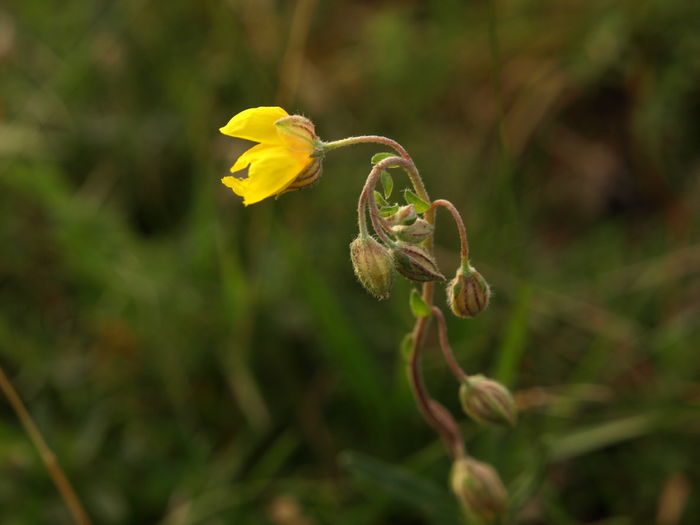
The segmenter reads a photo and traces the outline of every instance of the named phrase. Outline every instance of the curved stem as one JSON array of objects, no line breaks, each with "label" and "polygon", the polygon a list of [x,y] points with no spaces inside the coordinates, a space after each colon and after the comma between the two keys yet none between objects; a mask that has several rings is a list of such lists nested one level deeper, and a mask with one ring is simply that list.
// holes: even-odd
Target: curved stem
[{"label": "curved stem", "polygon": [[378,163],[373,167],[368,176],[359,198],[358,205],[358,221],[360,224],[360,232],[363,233],[363,226],[365,235],[367,231],[365,212],[365,207],[369,207],[370,219],[377,234],[390,248],[396,244],[388,236],[383,225],[375,199],[372,196],[373,192],[381,173],[388,165],[385,161],[404,161],[404,159],[397,157],[390,157]]},{"label": "curved stem", "polygon": [[358,200],[358,205],[357,209],[358,217],[358,226],[360,235],[364,237],[369,235],[367,226],[366,215],[366,205],[367,198],[364,187]]},{"label": "curved stem", "polygon": [[323,143],[323,148],[328,151],[342,147],[362,143],[379,143],[390,147],[399,153],[401,157],[412,162],[412,160],[405,149],[397,142],[389,138],[376,135],[365,135],[361,136],[349,137],[347,138]]},{"label": "curved stem", "polygon": [[38,452],[55,485],[69,510],[75,523],[79,525],[91,525],[91,521],[70,482],[58,462],[55,455],[48,446],[31,416],[27,410],[22,400],[0,365],[0,387]]},{"label": "curved stem", "polygon": [[[416,192],[419,197],[427,202],[431,202],[424,184],[415,164],[410,156],[405,149],[397,142],[392,139],[386,137],[375,135],[363,135],[322,143],[323,150],[328,151],[342,147],[358,144],[367,143],[376,143],[385,145],[395,150],[408,164],[402,165],[407,172]],[[425,214],[425,218],[430,224],[434,224],[434,210],[428,210]],[[425,244],[427,248],[429,244],[431,246],[432,241],[428,240]]]},{"label": "curved stem", "polygon": [[460,253],[461,257],[461,264],[464,265],[468,263],[469,259],[469,248],[466,230],[461,214],[451,202],[443,199],[439,199],[432,202],[432,207],[433,209],[439,206],[445,207],[451,214],[456,224],[459,233],[461,245],[461,249]]},{"label": "curved stem", "polygon": [[438,333],[440,345],[444,356],[453,374],[460,383],[464,381],[469,377],[462,369],[455,358],[447,337],[447,331],[445,318],[440,308],[433,305],[431,309],[438,322]]}]

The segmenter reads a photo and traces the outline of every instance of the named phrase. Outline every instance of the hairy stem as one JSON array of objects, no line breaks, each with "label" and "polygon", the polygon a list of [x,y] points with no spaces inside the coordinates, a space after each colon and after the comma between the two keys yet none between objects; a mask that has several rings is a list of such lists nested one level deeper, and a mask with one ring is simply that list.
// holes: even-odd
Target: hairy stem
[{"label": "hairy stem", "polygon": [[373,192],[382,171],[390,164],[385,161],[393,161],[393,163],[404,161],[401,157],[390,157],[378,163],[373,167],[368,176],[359,198],[358,205],[358,221],[360,224],[360,234],[367,233],[365,212],[365,208],[368,207],[372,224],[377,234],[387,246],[391,247],[395,246],[394,241],[389,238],[387,234],[375,200],[373,196]]},{"label": "hairy stem", "polygon": [[445,207],[451,214],[456,224],[459,233],[461,246],[460,257],[461,255],[461,264],[464,265],[468,263],[469,259],[469,248],[467,235],[465,226],[461,215],[454,205],[449,201],[443,199],[440,199],[433,201],[432,206],[433,209],[439,206]]},{"label": "hairy stem", "polygon": [[1,366],[0,367],[0,387],[17,416],[29,437],[38,451],[40,456],[54,483],[70,512],[75,523],[79,525],[91,525],[91,521],[70,482],[58,462],[55,455],[48,446],[31,416],[27,410],[22,400]]},{"label": "hairy stem", "polygon": [[385,145],[397,151],[401,157],[412,162],[411,158],[403,147],[398,142],[386,137],[375,135],[362,135],[364,136],[349,137],[344,139],[323,143],[323,148],[327,151],[338,148],[363,143],[377,143]]},{"label": "hairy stem", "polygon": [[437,321],[439,341],[444,356],[453,374],[460,383],[464,381],[469,377],[462,369],[458,363],[454,355],[448,340],[447,333],[446,322],[443,314],[440,308],[433,305],[431,309]]}]

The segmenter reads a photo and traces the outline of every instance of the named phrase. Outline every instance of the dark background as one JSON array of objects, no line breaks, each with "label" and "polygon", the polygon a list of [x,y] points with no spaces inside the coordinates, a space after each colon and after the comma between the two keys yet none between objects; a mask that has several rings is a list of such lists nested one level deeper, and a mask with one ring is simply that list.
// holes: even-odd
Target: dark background
[{"label": "dark background", "polygon": [[[292,1],[8,0],[0,10],[0,359],[96,524],[445,524],[459,522],[459,510],[447,488],[450,459],[414,407],[398,345],[412,324],[406,280],[399,281],[390,300],[378,303],[356,283],[346,248],[356,233],[356,201],[373,154],[386,148],[359,146],[330,153],[318,186],[246,208],[219,180],[247,145],[217,133],[233,114],[251,106],[278,105],[311,118],[325,141],[370,132],[400,141],[415,158],[432,196],[452,199],[466,219],[474,262],[494,288],[491,308],[475,320],[448,319],[452,344],[464,369],[497,377],[514,391],[522,412],[516,430],[478,428],[461,417],[471,453],[498,468],[511,494],[510,523],[689,524],[700,522],[700,394],[698,349],[700,345],[700,2],[684,0]],[[70,523],[70,516],[12,409],[0,401],[0,520],[3,524]],[[440,357],[432,334],[424,368],[433,395],[458,415],[457,387]],[[436,248],[444,273],[453,274],[459,241],[447,215],[441,215]]]}]

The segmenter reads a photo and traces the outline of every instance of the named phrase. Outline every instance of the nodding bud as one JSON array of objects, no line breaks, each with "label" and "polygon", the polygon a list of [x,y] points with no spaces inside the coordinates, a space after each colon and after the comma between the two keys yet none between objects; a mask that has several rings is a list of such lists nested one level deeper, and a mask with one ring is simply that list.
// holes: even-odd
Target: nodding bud
[{"label": "nodding bud", "polygon": [[319,179],[322,173],[322,158],[314,158],[310,164],[294,179],[290,185],[281,192],[284,193],[303,189],[316,183]]},{"label": "nodding bud", "polygon": [[360,235],[350,244],[350,252],[354,270],[356,275],[366,290],[379,299],[384,299],[389,297],[393,280],[394,264],[390,251],[372,237]]},{"label": "nodding bud", "polygon": [[421,242],[433,235],[434,227],[425,220],[418,218],[411,225],[400,224],[392,227],[391,229],[398,239],[410,243],[416,244]]},{"label": "nodding bud", "polygon": [[290,150],[308,153],[310,149],[316,151],[320,150],[320,142],[315,132],[315,125],[308,119],[299,115],[292,115],[278,119],[275,123],[278,135],[283,142]]},{"label": "nodding bud", "polygon": [[501,384],[482,375],[474,375],[467,378],[462,384],[459,391],[459,396],[464,412],[477,422],[482,424],[487,423],[515,426],[517,417],[517,412],[513,398],[509,390]]},{"label": "nodding bud", "polygon": [[425,249],[417,245],[402,242],[398,242],[392,252],[397,271],[407,279],[418,282],[443,281],[446,279],[439,269],[434,259],[428,253]]},{"label": "nodding bud", "polygon": [[408,204],[410,205],[401,206],[397,212],[384,219],[390,226],[403,225],[408,225],[413,224],[416,220],[418,216],[416,212],[415,208],[413,204]]},{"label": "nodding bud", "polygon": [[469,457],[459,457],[453,464],[450,482],[453,491],[464,507],[466,512],[471,519],[477,522],[491,521],[507,509],[507,492],[497,472],[488,464]]},{"label": "nodding bud", "polygon": [[450,308],[455,315],[462,318],[470,318],[475,316],[488,307],[490,296],[490,289],[488,284],[481,274],[469,265],[462,265],[458,270],[455,277],[447,286],[447,297]]}]

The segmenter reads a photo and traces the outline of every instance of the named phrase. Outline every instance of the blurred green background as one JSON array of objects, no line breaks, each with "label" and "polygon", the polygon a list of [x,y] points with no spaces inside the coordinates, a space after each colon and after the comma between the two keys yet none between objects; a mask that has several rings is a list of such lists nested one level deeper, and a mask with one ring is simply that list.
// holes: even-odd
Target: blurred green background
[{"label": "blurred green background", "polygon": [[[700,33],[700,3],[686,0],[290,1],[8,0],[0,10],[0,359],[96,524],[444,524],[462,522],[447,485],[450,459],[414,407],[398,345],[413,323],[406,298],[411,286],[402,279],[389,301],[378,303],[355,282],[346,248],[356,232],[356,201],[373,154],[386,148],[363,145],[331,153],[318,186],[246,208],[219,180],[247,145],[217,133],[232,115],[248,107],[277,104],[311,118],[325,141],[368,132],[394,137],[412,153],[433,197],[450,198],[464,213],[475,263],[494,288],[492,307],[474,321],[448,319],[451,341],[462,366],[497,377],[515,391],[522,413],[515,431],[476,427],[461,417],[471,453],[498,468],[512,496],[508,523],[700,523]],[[71,523],[70,515],[10,406],[0,399],[0,524]],[[433,333],[426,351],[425,374],[432,394],[458,415],[457,387],[440,357]],[[458,239],[447,215],[440,215],[437,247],[440,265],[449,276],[457,263]]]}]

